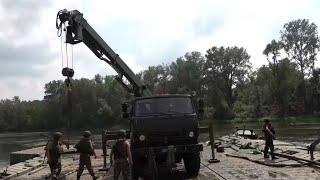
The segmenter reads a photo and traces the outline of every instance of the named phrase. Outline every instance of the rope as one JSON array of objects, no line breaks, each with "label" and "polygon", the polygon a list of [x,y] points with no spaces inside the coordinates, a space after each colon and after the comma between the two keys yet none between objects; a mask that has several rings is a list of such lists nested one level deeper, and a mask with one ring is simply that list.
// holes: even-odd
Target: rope
[{"label": "rope", "polygon": [[201,164],[211,171],[216,174],[220,177],[225,180],[228,180],[224,177],[219,173],[214,170],[208,166],[201,162]]},{"label": "rope", "polygon": [[263,162],[258,160],[254,160],[244,156],[240,156],[236,155],[226,154],[226,156],[231,157],[242,159],[243,159],[259,164],[268,166],[273,167],[299,167],[311,165],[313,163],[304,163],[288,164],[271,164]]},{"label": "rope", "polygon": [[56,23],[57,35],[59,38],[62,34],[62,26],[64,23],[59,20],[59,15],[60,15],[65,11],[67,10],[65,9],[58,11],[56,18]]},{"label": "rope", "polygon": [[67,43],[65,43],[66,54],[66,58],[67,68],[68,66],[68,50]]},{"label": "rope", "polygon": [[61,60],[62,62],[61,61],[62,67],[63,69],[63,64],[64,60],[63,55],[63,43],[62,36],[60,36],[61,42],[60,46],[61,45],[60,51],[61,49]]},{"label": "rope", "polygon": [[71,45],[71,53],[72,67],[71,67],[73,70],[73,45]]},{"label": "rope", "polygon": [[[61,58],[62,74],[68,78],[65,80],[66,88],[66,92],[68,104],[70,111],[70,116],[68,121],[67,122],[67,127],[69,131],[72,124],[72,99],[71,101],[72,95],[71,80],[69,79],[73,76],[74,72],[74,70],[69,68],[68,46],[66,41],[65,44],[65,51],[66,67],[64,67],[64,59],[63,40],[63,36],[67,41],[67,35],[66,26],[65,22],[68,21],[68,20],[64,13],[68,13],[66,9],[65,9],[58,11],[56,18],[56,22],[57,36],[60,37],[60,42]],[[72,68],[73,68],[73,49],[71,45],[71,52]],[[70,143],[70,137],[68,134],[67,139],[69,145]],[[69,24],[70,26],[70,21]],[[64,32],[64,37],[63,35]],[[67,72],[64,71],[66,70]]]}]

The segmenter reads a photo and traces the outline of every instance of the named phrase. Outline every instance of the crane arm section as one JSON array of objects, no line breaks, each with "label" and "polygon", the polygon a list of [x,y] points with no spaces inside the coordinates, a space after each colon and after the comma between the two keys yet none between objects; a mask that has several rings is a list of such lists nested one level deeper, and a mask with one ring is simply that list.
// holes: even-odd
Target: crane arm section
[{"label": "crane arm section", "polygon": [[[87,22],[83,17],[83,14],[76,10],[68,11],[65,9],[58,12],[56,26],[58,30],[58,35],[62,30],[62,25],[67,22],[68,24],[66,28],[66,43],[72,44],[76,44],[82,42],[100,59],[108,63],[118,74],[116,78],[125,89],[137,97],[143,96],[147,96],[151,94],[149,90],[145,86],[143,83],[127,65],[120,57],[119,55],[112,50],[109,46],[99,35]],[[132,85],[130,86],[128,85],[123,77]]]}]

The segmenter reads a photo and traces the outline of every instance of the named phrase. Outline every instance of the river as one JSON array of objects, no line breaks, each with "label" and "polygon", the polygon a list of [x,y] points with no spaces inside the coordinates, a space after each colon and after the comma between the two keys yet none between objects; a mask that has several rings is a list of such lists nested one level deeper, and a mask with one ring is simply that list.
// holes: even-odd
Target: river
[{"label": "river", "polygon": [[[0,133],[0,168],[8,165],[9,163],[10,152],[17,151],[29,148],[34,147],[45,145],[47,141],[47,137],[41,136],[44,134],[49,134],[46,132],[30,132],[26,133]],[[320,123],[302,123],[292,124],[286,123],[280,122],[282,123],[272,123],[277,133],[277,139],[285,141],[291,142],[302,145],[309,143],[316,139],[320,137]],[[214,133],[216,137],[229,134],[234,131],[235,127],[253,129],[258,135],[262,135],[261,128],[263,123],[256,123],[236,124],[225,122],[224,123],[220,122],[221,123],[214,123]],[[72,144],[82,137],[79,133],[74,132],[68,134],[63,138],[69,137],[69,140]],[[95,142],[101,142],[101,137],[98,133],[93,136]]]}]

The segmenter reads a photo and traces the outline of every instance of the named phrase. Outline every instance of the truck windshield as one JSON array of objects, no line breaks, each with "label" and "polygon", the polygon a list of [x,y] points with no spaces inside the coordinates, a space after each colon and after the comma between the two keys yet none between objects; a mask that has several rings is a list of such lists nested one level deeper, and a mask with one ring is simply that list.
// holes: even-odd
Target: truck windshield
[{"label": "truck windshield", "polygon": [[184,114],[193,113],[193,107],[190,98],[182,97],[171,97],[169,98],[158,98],[137,100],[135,104],[135,115],[137,116],[141,116],[155,114]]}]

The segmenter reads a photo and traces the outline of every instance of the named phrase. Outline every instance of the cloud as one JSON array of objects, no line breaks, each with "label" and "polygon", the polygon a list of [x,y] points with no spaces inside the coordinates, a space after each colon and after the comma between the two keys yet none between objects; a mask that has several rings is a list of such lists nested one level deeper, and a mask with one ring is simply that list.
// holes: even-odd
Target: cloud
[{"label": "cloud", "polygon": [[31,45],[24,45],[16,47],[11,44],[0,42],[0,60],[1,68],[0,75],[2,78],[9,77],[16,77],[18,78],[22,76],[31,78],[35,76],[42,76],[46,70],[38,68],[39,66],[47,64],[50,59],[50,55],[53,55],[48,51],[49,47],[44,43],[38,44],[38,43]]},{"label": "cloud", "polygon": [[278,39],[280,35],[279,33],[285,23],[298,18],[309,18],[314,21],[319,21],[319,17],[315,17],[316,8],[315,1],[291,1],[287,0],[281,1],[269,0],[271,1],[224,1],[220,8],[225,10],[219,13],[223,21],[214,32],[206,34],[198,34],[189,45],[190,50],[194,49],[204,53],[208,49],[213,46],[240,46],[245,48],[251,56],[251,61],[254,67],[257,68],[268,62],[262,53],[267,43],[268,43],[273,39]]},{"label": "cloud", "polygon": [[[77,0],[40,0],[1,0],[0,5],[0,22],[3,26],[0,30],[0,81],[1,98],[17,95],[24,99],[42,99],[45,83],[55,79],[62,79],[61,70],[61,49],[60,39],[56,36],[55,21],[57,11],[64,8],[70,10],[77,9],[82,12],[89,23],[109,45],[136,73],[151,65],[168,64],[189,51],[199,51],[203,53],[212,46],[241,46],[247,49],[254,67],[258,67],[267,62],[262,54],[265,45],[273,39],[279,38],[279,32],[285,22],[299,18],[307,18],[319,25],[320,21],[318,9],[320,4],[314,0],[299,1],[293,0],[278,1],[274,0],[263,1],[247,0],[242,1],[230,0],[221,1],[203,0],[194,1],[182,0],[174,1],[170,0],[154,1],[147,0],[135,1],[123,1],[95,0],[91,1]],[[110,74],[114,75],[115,71],[104,62],[97,59],[94,54],[82,43],[73,47],[74,53],[74,62],[75,78],[93,78],[95,74],[99,73],[103,75]]]},{"label": "cloud", "polygon": [[1,11],[0,22],[3,28],[0,32],[0,37],[8,41],[15,40],[14,44],[17,44],[24,40],[29,39],[25,37],[27,37],[34,27],[38,21],[40,13],[40,11],[47,7],[51,4],[48,0],[40,0],[42,1],[34,0],[14,0],[16,1],[8,0],[2,0],[0,3]]}]

